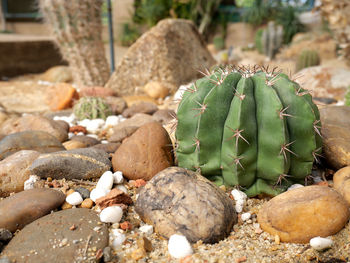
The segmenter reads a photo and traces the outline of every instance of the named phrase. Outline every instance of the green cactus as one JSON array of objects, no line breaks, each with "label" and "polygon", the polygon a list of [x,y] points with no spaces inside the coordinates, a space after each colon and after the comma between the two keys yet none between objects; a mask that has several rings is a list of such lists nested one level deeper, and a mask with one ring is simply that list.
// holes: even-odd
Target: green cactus
[{"label": "green cactus", "polygon": [[311,172],[313,161],[320,153],[322,148],[322,143],[320,135],[320,118],[318,108],[312,101],[312,97],[296,83],[290,80],[286,75],[267,68],[220,68],[208,73],[205,77],[196,81],[184,94],[178,108],[177,117],[178,121],[175,135],[177,140],[177,147],[176,154],[179,166],[193,170],[198,170],[205,176],[219,184],[242,187],[249,196],[265,193],[271,195],[276,195],[295,182],[303,182]]},{"label": "green cactus", "polygon": [[257,30],[255,34],[255,46],[258,52],[262,54],[264,53],[262,42],[262,38],[263,30],[265,29],[261,28]]},{"label": "green cactus", "polygon": [[79,99],[79,100],[74,106],[73,111],[75,115],[78,120],[89,119],[95,119],[100,118],[105,120],[109,115],[112,115],[112,110],[109,104],[106,103],[102,98],[96,97],[83,97]]},{"label": "green cactus", "polygon": [[[273,59],[282,45],[283,41],[283,28],[281,25],[277,25],[272,21],[270,21],[265,29],[262,30],[262,33],[258,31],[257,34],[261,34],[261,40],[257,39],[254,39],[256,43],[260,41],[261,41],[261,47],[262,53],[269,57],[271,59]],[[260,35],[256,35],[257,38]],[[259,51],[259,47],[257,47]]]},{"label": "green cactus", "polygon": [[304,68],[320,65],[320,59],[319,54],[317,51],[313,50],[303,50],[298,57],[296,65],[296,70],[297,72]]}]

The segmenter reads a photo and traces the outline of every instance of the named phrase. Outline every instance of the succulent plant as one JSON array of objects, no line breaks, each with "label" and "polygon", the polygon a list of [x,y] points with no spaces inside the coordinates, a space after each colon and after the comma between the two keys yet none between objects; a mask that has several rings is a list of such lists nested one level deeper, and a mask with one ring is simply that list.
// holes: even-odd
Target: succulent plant
[{"label": "succulent plant", "polygon": [[320,118],[317,106],[313,103],[310,94],[296,83],[290,80],[287,75],[268,68],[256,66],[252,68],[236,67],[217,68],[212,72],[207,72],[205,77],[196,81],[184,94],[178,108],[176,134],[177,144],[176,154],[179,166],[193,170],[198,170],[203,175],[219,184],[242,187],[250,197],[263,193],[271,195],[276,195],[292,184],[298,182],[304,182],[305,178],[310,175],[314,159],[318,157],[322,149],[322,141],[320,135]]},{"label": "succulent plant", "polygon": [[296,65],[296,71],[300,71],[301,69],[313,66],[316,66],[320,64],[320,59],[319,54],[317,51],[313,50],[303,50],[298,57]]},{"label": "succulent plant", "polygon": [[98,118],[105,119],[110,115],[112,114],[112,110],[109,104],[106,103],[102,98],[96,97],[81,97],[74,106],[73,111],[75,115],[78,120],[89,119],[96,119]]}]

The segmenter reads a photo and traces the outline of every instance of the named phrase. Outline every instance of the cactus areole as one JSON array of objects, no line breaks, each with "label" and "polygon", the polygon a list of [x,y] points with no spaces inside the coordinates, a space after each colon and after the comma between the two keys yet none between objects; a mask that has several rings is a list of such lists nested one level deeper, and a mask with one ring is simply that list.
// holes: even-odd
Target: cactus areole
[{"label": "cactus areole", "polygon": [[203,175],[219,184],[241,187],[250,197],[260,194],[277,195],[293,183],[304,182],[305,178],[310,175],[314,159],[318,157],[322,150],[322,143],[320,133],[320,118],[317,106],[313,103],[310,94],[296,83],[290,80],[287,75],[264,67],[244,68],[226,68],[217,68],[212,72],[208,72],[205,77],[196,81],[190,88],[186,90],[179,105],[177,115],[178,120],[176,130],[177,148],[176,152],[179,166],[189,169],[199,171]]}]

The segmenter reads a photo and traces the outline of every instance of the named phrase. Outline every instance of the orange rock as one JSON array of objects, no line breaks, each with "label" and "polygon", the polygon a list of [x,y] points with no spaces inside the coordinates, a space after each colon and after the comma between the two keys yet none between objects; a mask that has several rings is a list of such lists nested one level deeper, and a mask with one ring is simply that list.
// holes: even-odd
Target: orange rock
[{"label": "orange rock", "polygon": [[85,148],[86,146],[87,145],[82,142],[73,140],[69,140],[71,141],[67,141],[63,143],[63,147],[64,146],[66,150],[69,150],[81,148]]},{"label": "orange rock", "polygon": [[78,95],[76,91],[70,84],[64,83],[58,83],[48,88],[48,98],[47,96],[48,104],[49,106],[52,111],[57,111],[62,110],[68,108],[72,106],[73,100],[78,98]]},{"label": "orange rock", "polygon": [[163,99],[168,95],[170,91],[175,91],[176,89],[175,85],[174,85],[170,83],[155,81],[150,81],[152,82],[148,82],[144,87],[144,91],[148,94],[147,95],[155,99],[159,99],[159,98]]},{"label": "orange rock", "polygon": [[118,188],[114,188],[105,196],[98,198],[95,203],[102,209],[103,209],[110,206],[117,205],[121,204],[128,205],[132,204],[132,200],[129,195],[125,193],[119,189]]},{"label": "orange rock", "polygon": [[81,207],[84,208],[88,208],[88,209],[92,208],[93,204],[93,202],[90,198],[86,198],[81,204]]},{"label": "orange rock", "polygon": [[145,180],[141,179],[138,179],[133,182],[133,183],[136,188],[138,188],[142,186],[146,185],[147,182]]},{"label": "orange rock", "polygon": [[114,96],[115,94],[115,93],[112,89],[104,87],[98,86],[85,86],[83,87],[79,87],[79,96],[82,97],[103,97]]},{"label": "orange rock", "polygon": [[85,133],[83,134],[87,134],[87,131],[85,127],[80,125],[77,125],[73,126],[69,128],[69,132],[71,132],[75,134],[79,133],[80,132]]},{"label": "orange rock", "polygon": [[122,222],[124,223],[120,223],[120,228],[123,230],[131,230],[133,227],[131,223],[127,221]]},{"label": "orange rock", "polygon": [[151,102],[155,104],[157,104],[157,101],[154,99],[148,96],[140,95],[131,95],[129,96],[124,96],[122,97],[125,101],[126,102],[128,107],[133,106],[131,105],[136,104],[140,102]]},{"label": "orange rock", "polygon": [[235,262],[237,263],[246,262],[247,261],[247,257],[246,256],[242,256],[242,257],[236,259]]}]

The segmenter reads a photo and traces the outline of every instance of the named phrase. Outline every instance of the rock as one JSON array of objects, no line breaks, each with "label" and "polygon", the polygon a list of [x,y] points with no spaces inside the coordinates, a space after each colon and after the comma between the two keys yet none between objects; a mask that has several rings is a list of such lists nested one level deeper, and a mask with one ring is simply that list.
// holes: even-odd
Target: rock
[{"label": "rock", "polygon": [[90,199],[94,201],[94,202],[98,199],[107,195],[108,191],[106,189],[98,188],[94,188],[93,190],[92,188],[90,195]]},{"label": "rock", "polygon": [[74,190],[79,193],[81,194],[79,195],[81,195],[83,199],[89,198],[90,196],[90,191],[87,189],[83,187],[79,187]]},{"label": "rock", "polygon": [[56,123],[59,124],[62,128],[63,129],[68,133],[70,128],[69,123],[63,120],[55,120]]},{"label": "rock", "polygon": [[108,139],[109,142],[119,143],[123,141],[126,138],[132,135],[139,127],[135,126],[126,126],[119,129],[115,129],[114,132]]},{"label": "rock", "polygon": [[103,250],[103,260],[104,262],[108,262],[112,260],[112,251],[111,247],[105,247]]},{"label": "rock", "polygon": [[113,184],[114,180],[113,173],[111,171],[107,171],[102,174],[102,175],[99,179],[97,183],[96,188],[104,189],[104,190],[108,191],[112,189]]},{"label": "rock", "polygon": [[93,206],[93,201],[89,198],[85,199],[81,204],[81,207],[84,208],[86,208],[91,209]]},{"label": "rock", "polygon": [[55,66],[50,68],[38,77],[40,78],[38,79],[45,81],[54,83],[59,82],[64,83],[62,82],[68,83],[73,81],[73,79],[71,71],[69,67],[67,66]]},{"label": "rock", "polygon": [[[123,129],[126,127],[135,127],[139,128],[144,125],[151,122],[155,122],[154,121],[153,117],[147,114],[139,113],[137,114],[136,114],[132,117],[120,123],[113,128],[114,133],[116,133],[122,129]],[[119,142],[115,140],[114,140],[110,142]],[[129,134],[129,132],[126,133]]]},{"label": "rock", "polygon": [[234,203],[225,193],[204,177],[191,171],[178,167],[171,167],[162,171],[152,178],[140,191],[135,205],[135,209],[143,221],[150,225],[153,225],[156,232],[167,238],[176,233],[186,236],[189,241],[194,243],[200,240],[207,243],[215,243],[227,237],[231,231],[233,224],[237,222],[237,216],[234,207]]},{"label": "rock", "polygon": [[110,143],[105,143],[97,144],[91,147],[93,148],[105,151],[106,153],[111,154],[115,152],[119,147],[122,144],[119,142],[115,143],[109,142]]},{"label": "rock", "polygon": [[318,236],[319,237],[315,237],[310,240],[310,246],[316,250],[321,251],[331,247],[333,245],[333,241],[331,239],[327,238],[323,238]]},{"label": "rock", "polygon": [[311,238],[318,236],[326,237],[334,234],[342,229],[349,219],[350,214],[348,205],[341,195],[334,190],[324,186],[313,185],[288,191],[273,198],[268,202],[263,205],[258,214],[258,221],[262,229],[272,235],[278,235],[282,242],[304,243],[309,242]]},{"label": "rock", "polygon": [[74,136],[69,140],[74,141],[78,141],[83,143],[87,146],[84,147],[90,147],[100,143],[100,141],[92,137],[83,135],[77,135],[75,136]]},{"label": "rock", "polygon": [[40,155],[32,164],[30,168],[31,173],[37,175],[42,178],[50,177],[54,179],[60,179],[64,178],[69,180],[74,179],[84,179],[97,178],[106,171],[111,170],[111,163],[106,152],[97,149],[89,148],[83,148],[81,149],[76,149],[67,151],[63,151],[47,154]]},{"label": "rock", "polygon": [[71,194],[66,197],[66,202],[73,206],[74,205],[78,205],[82,203],[83,201],[83,199],[79,192],[75,192]]},{"label": "rock", "polygon": [[80,86],[78,91],[79,95],[79,97],[101,97],[103,98],[116,95],[115,94],[114,90],[109,88],[98,86]]},{"label": "rock", "polygon": [[120,248],[120,247],[124,242],[126,240],[126,236],[118,229],[112,229],[111,234],[113,240],[111,245],[115,250]]},{"label": "rock", "polygon": [[105,196],[99,198],[95,201],[98,206],[102,209],[104,209],[104,208],[116,205],[124,204],[125,205],[130,205],[133,203],[132,200],[129,195],[125,193],[117,188],[114,188]]},{"label": "rock", "polygon": [[322,127],[321,132],[323,139],[323,154],[327,163],[332,167],[337,170],[343,167],[350,165],[350,107],[346,106],[329,106],[320,109],[321,121]]},{"label": "rock", "polygon": [[[33,262],[37,263],[58,262],[73,262],[97,262],[96,260],[88,261],[87,258],[91,258],[95,259],[98,252],[108,245],[108,230],[106,225],[99,225],[99,219],[95,212],[84,208],[77,208],[56,212],[46,216],[28,225],[12,239],[8,246],[3,250],[3,255],[18,263]],[[74,224],[75,230],[70,229]],[[98,227],[98,232],[94,229]]]},{"label": "rock", "polygon": [[32,163],[40,154],[39,152],[27,150],[23,150],[18,152],[17,152],[6,158],[0,162],[0,197],[4,197],[8,196],[13,192],[19,192],[24,190],[24,185],[25,181],[29,179],[30,175],[29,167]]},{"label": "rock", "polygon": [[63,147],[64,146],[66,150],[70,150],[82,148],[85,148],[86,146],[83,142],[75,140],[69,140],[71,141],[67,141],[63,143]]},{"label": "rock", "polygon": [[13,235],[8,229],[0,228],[0,241],[6,243],[10,241],[12,239]]},{"label": "rock", "polygon": [[157,101],[153,98],[150,97],[146,95],[131,95],[127,96],[123,96],[123,98],[127,104],[128,107],[133,106],[131,105],[136,104],[142,102],[148,102],[152,103],[157,104]]},{"label": "rock", "polygon": [[62,144],[55,137],[50,134],[46,132],[40,131],[23,131],[25,132],[20,132],[8,135],[0,141],[0,160],[2,160],[10,155],[22,150],[34,150],[43,153],[48,153],[52,152],[65,150]]},{"label": "rock", "polygon": [[65,83],[58,83],[53,86],[49,88],[48,89],[48,104],[50,108],[50,110],[54,111],[58,111],[72,107],[73,103],[73,99],[74,100],[79,98],[77,91],[72,86],[72,85]]},{"label": "rock", "polygon": [[296,78],[296,82],[305,87],[309,90],[313,92],[312,95],[316,97],[323,97],[332,98],[337,100],[341,100],[343,99],[348,87],[350,86],[350,79],[346,76],[350,76],[350,70],[342,68],[338,68],[329,66],[324,66],[319,66],[306,68],[297,73],[295,77]]},{"label": "rock", "polygon": [[114,184],[119,184],[123,183],[124,179],[123,175],[121,171],[117,171],[113,173]]},{"label": "rock", "polygon": [[122,230],[132,230],[133,228],[132,224],[130,222],[126,221],[123,222],[119,224],[119,225]]},{"label": "rock", "polygon": [[51,119],[41,116],[30,115],[26,115],[19,118],[12,118],[5,121],[1,127],[0,132],[1,134],[8,135],[13,133],[27,131],[31,130],[38,131],[43,131],[48,133],[52,135],[57,138],[61,142],[65,142],[68,138],[68,134],[66,130],[59,124],[55,121]]},{"label": "rock", "polygon": [[100,214],[100,218],[101,222],[110,223],[119,223],[122,217],[123,213],[123,211],[121,207],[119,206],[111,206],[102,210]]},{"label": "rock", "polygon": [[126,101],[123,98],[119,97],[111,96],[109,96],[105,98],[106,103],[110,105],[112,110],[113,114],[118,115],[120,115],[127,107]]},{"label": "rock", "polygon": [[176,114],[173,110],[163,109],[155,112],[152,116],[154,120],[164,125],[168,123],[173,120],[176,116]]},{"label": "rock", "polygon": [[39,177],[35,175],[30,175],[28,181],[27,179],[24,183],[24,190],[27,190],[37,188],[44,188],[37,186],[41,183],[45,183],[44,182],[40,182],[40,177]]},{"label": "rock", "polygon": [[153,226],[151,225],[147,225],[147,224],[139,228],[140,231],[148,235],[151,235],[153,232]]},{"label": "rock", "polygon": [[155,99],[164,99],[169,94],[170,90],[174,92],[177,88],[173,85],[169,83],[163,82],[154,81],[150,81],[143,88],[146,94],[151,97]]},{"label": "rock", "polygon": [[350,166],[349,166],[342,168],[339,170],[333,175],[334,189],[340,193],[350,206]]},{"label": "rock", "polygon": [[167,132],[162,126],[162,125],[156,122],[152,122],[144,125],[138,129],[135,133],[122,143],[113,156],[112,161],[114,171],[122,171],[123,175],[128,179],[140,179],[149,180],[157,173],[173,164],[172,146],[171,141]]},{"label": "rock", "polygon": [[168,244],[168,251],[171,256],[178,259],[183,258],[194,253],[191,246],[186,237],[182,235],[174,234],[170,236]]},{"label": "rock", "polygon": [[235,209],[237,213],[241,213],[245,204],[247,199],[247,195],[243,192],[237,189],[235,189],[231,191],[231,195],[232,195],[235,201]]},{"label": "rock", "polygon": [[73,125],[75,126],[69,127],[69,132],[76,134],[82,132],[82,133],[87,134],[87,131],[85,127],[80,125]]},{"label": "rock", "polygon": [[0,228],[4,228],[10,230],[12,233],[18,229],[22,229],[26,225],[47,214],[51,211],[59,207],[65,200],[65,196],[62,192],[55,190],[43,188],[44,189],[33,189],[20,192],[0,201]]},{"label": "rock", "polygon": [[[166,19],[161,21],[154,27],[140,37],[128,50],[122,59],[106,86],[116,91],[119,96],[131,95],[137,93],[141,93],[143,90],[136,90],[135,87],[141,87],[152,81],[166,82],[172,84],[176,87],[197,78],[200,74],[195,70],[209,67],[216,63],[207,49],[205,44],[193,23],[188,20],[178,19]],[[176,91],[172,89],[171,93]]]},{"label": "rock", "polygon": [[138,113],[143,113],[151,115],[158,110],[158,109],[157,105],[149,102],[139,102],[141,103],[134,104],[128,108],[124,110],[122,114],[124,118],[129,118],[133,116]]}]

